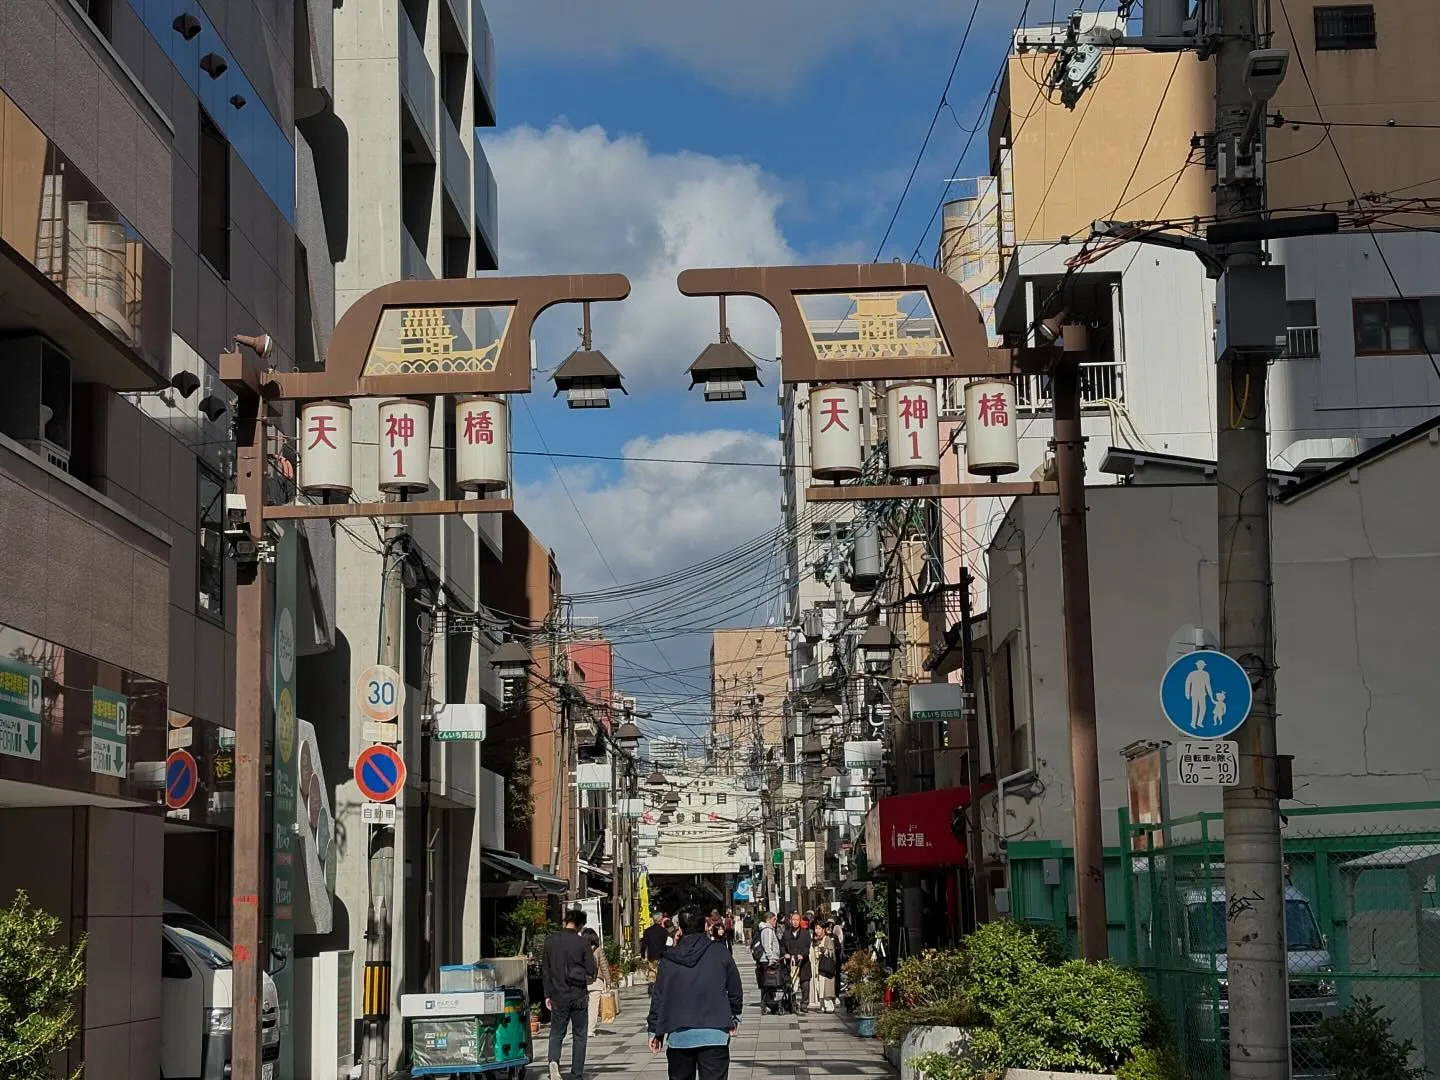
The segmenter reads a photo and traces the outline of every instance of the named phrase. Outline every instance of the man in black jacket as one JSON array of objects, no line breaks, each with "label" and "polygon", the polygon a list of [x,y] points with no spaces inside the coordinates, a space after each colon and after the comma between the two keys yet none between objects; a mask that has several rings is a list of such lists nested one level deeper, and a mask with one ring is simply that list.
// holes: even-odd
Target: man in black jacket
[{"label": "man in black jacket", "polygon": [[812,968],[810,958],[812,939],[810,930],[803,926],[801,914],[797,911],[791,914],[789,924],[780,940],[781,953],[789,961],[792,992],[792,1012],[807,1012],[812,978]]},{"label": "man in black jacket", "polygon": [[551,1013],[548,1058],[548,1080],[561,1080],[560,1059],[567,1026],[573,1030],[571,1080],[582,1080],[588,1037],[588,985],[597,975],[597,965],[592,949],[580,933],[586,922],[586,912],[577,909],[567,913],[564,929],[554,933],[545,941],[541,967],[546,1004]]},{"label": "man in black jacket", "polygon": [[705,917],[698,907],[685,907],[677,916],[677,942],[663,954],[653,990],[647,1024],[652,1054],[665,1043],[670,1080],[724,1080],[728,1077],[729,1041],[738,1026],[743,1009],[743,992],[739,973],[728,945],[705,934]]},{"label": "man in black jacket", "polygon": [[657,911],[654,915],[653,925],[646,929],[641,937],[641,955],[643,959],[658,963],[665,951],[668,934],[664,925],[665,914]]}]

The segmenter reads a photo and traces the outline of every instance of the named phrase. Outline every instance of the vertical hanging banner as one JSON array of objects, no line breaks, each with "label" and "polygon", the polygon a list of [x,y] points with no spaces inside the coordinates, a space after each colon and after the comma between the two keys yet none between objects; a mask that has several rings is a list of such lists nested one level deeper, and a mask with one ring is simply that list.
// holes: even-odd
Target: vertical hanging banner
[{"label": "vertical hanging banner", "polygon": [[296,637],[294,614],[298,576],[298,529],[292,524],[284,524],[276,548],[273,576],[273,713],[272,886],[269,941],[278,963],[271,965],[279,1000],[280,1057],[276,1065],[276,1080],[294,1080],[294,919],[297,843],[298,768],[296,761],[299,740],[295,695]]},{"label": "vertical hanging banner", "polygon": [[379,404],[379,489],[393,493],[422,492],[430,487],[430,413],[427,403],[414,399],[390,399]]},{"label": "vertical hanging banner", "polygon": [[908,382],[890,386],[887,391],[887,429],[889,469],[893,474],[912,476],[929,476],[939,472],[940,446],[936,388],[934,382]]},{"label": "vertical hanging banner", "polygon": [[857,478],[862,472],[862,446],[859,390],[855,387],[829,383],[810,391],[809,402],[812,448],[812,476],[823,481]]}]

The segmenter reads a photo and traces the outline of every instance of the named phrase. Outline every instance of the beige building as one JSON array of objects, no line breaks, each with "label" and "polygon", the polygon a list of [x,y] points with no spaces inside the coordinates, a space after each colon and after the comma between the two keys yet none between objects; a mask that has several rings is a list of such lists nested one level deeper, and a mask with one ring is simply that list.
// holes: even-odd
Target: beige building
[{"label": "beige building", "polygon": [[720,629],[713,632],[711,655],[711,758],[715,763],[731,767],[748,759],[758,729],[767,748],[783,744],[783,707],[788,687],[787,630],[777,627]]}]

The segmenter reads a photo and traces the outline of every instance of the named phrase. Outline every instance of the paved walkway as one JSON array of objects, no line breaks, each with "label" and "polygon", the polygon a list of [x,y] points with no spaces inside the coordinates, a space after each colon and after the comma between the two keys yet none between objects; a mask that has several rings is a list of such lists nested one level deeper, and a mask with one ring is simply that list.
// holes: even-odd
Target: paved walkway
[{"label": "paved walkway", "polygon": [[[896,1072],[883,1058],[880,1041],[859,1039],[841,1014],[808,1013],[802,1016],[762,1015],[753,986],[753,965],[748,973],[742,966],[742,977],[747,978],[745,1016],[731,1047],[730,1080],[889,1080]],[[650,1001],[646,988],[621,990],[621,1015],[589,1041],[585,1080],[607,1080],[630,1077],[654,1080],[668,1076],[664,1051],[652,1056],[646,1043],[644,1027]],[[544,1078],[544,1062],[536,1062],[529,1075]],[[570,1049],[568,1039],[561,1063],[568,1075]],[[544,1047],[546,1034],[543,1030],[536,1044]]]}]

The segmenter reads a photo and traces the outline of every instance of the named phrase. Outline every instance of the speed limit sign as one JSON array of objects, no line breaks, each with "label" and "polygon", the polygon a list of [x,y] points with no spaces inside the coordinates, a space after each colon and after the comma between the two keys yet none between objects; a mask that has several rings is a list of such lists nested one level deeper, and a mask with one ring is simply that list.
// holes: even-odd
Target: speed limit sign
[{"label": "speed limit sign", "polygon": [[403,684],[397,671],[387,665],[375,665],[363,671],[356,685],[356,702],[359,711],[364,718],[376,722],[390,722],[398,716],[403,705]]}]

